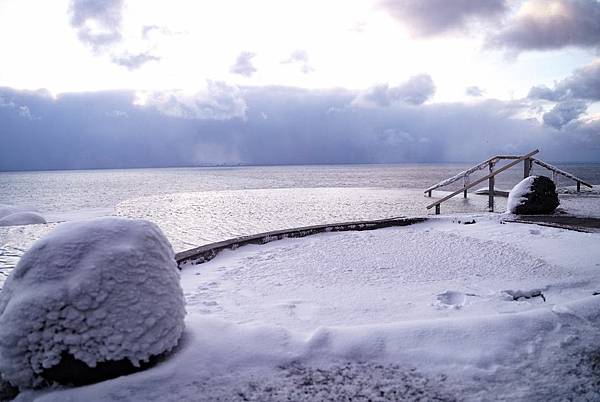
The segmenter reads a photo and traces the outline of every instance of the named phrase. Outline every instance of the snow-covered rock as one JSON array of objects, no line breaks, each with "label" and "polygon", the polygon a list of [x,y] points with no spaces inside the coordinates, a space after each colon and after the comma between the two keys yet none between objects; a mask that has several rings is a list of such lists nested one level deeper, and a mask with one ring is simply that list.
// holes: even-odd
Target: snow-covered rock
[{"label": "snow-covered rock", "polygon": [[[128,360],[136,367],[154,357],[169,351],[176,346],[183,331],[185,311],[183,294],[179,281],[179,275],[171,246],[157,226],[147,221],[110,217],[65,223],[35,243],[23,256],[7,280],[0,294],[0,373],[3,378],[19,388],[34,387],[40,385],[49,369],[58,367],[64,359],[78,362],[90,370],[108,363]],[[108,378],[116,376],[109,372]]]},{"label": "snow-covered rock", "polygon": [[45,224],[46,222],[45,218],[39,214],[34,212],[25,211],[23,212],[16,212],[5,216],[0,219],[0,226],[30,225],[31,224]]},{"label": "snow-covered rock", "polygon": [[549,214],[553,212],[560,203],[554,182],[546,176],[529,176],[520,182],[510,191],[507,203],[507,212],[515,214]]},{"label": "snow-covered rock", "polygon": [[0,204],[0,218],[19,212],[23,212],[25,210],[18,207],[11,205],[4,204]]},{"label": "snow-covered rock", "polygon": [[24,208],[11,205],[0,204],[0,227],[5,226],[25,225],[34,224],[41,224],[46,223],[45,218],[39,214],[30,210]]}]

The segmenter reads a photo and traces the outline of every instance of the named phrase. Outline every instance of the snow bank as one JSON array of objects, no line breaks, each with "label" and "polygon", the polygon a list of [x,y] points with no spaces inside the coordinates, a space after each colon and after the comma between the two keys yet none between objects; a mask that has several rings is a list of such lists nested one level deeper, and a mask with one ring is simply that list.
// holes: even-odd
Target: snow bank
[{"label": "snow bank", "polygon": [[529,176],[523,180],[513,187],[509,194],[507,203],[507,207],[506,212],[511,213],[515,213],[517,207],[527,200],[526,195],[531,191],[531,187],[536,176]]},{"label": "snow bank", "polygon": [[41,224],[46,223],[45,218],[38,213],[14,206],[8,205],[0,204],[0,226],[14,226],[18,225]]},{"label": "snow bank", "polygon": [[23,389],[41,384],[44,370],[59,365],[62,354],[67,353],[91,367],[101,362],[128,359],[136,366],[152,357],[170,350],[177,344],[184,327],[184,301],[172,248],[158,227],[150,222],[120,218],[107,217],[59,225],[55,230],[36,242],[23,256],[7,280],[0,296],[0,372],[3,378]]}]

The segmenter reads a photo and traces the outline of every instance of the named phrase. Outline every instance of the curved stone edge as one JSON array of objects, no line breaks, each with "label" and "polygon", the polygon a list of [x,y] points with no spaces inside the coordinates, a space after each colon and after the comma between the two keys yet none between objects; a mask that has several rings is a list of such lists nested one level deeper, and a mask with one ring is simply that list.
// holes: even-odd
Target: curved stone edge
[{"label": "curved stone edge", "polygon": [[266,232],[247,236],[243,236],[231,239],[204,245],[188,250],[182,252],[176,253],[175,258],[178,264],[179,269],[182,269],[185,264],[200,264],[211,260],[220,252],[227,249],[233,250],[244,245],[255,244],[265,244],[270,242],[287,238],[298,238],[326,232],[358,231],[369,230],[391,227],[406,226],[422,222],[427,220],[427,218],[421,217],[394,217],[378,220],[358,221],[318,225],[287,229]]}]

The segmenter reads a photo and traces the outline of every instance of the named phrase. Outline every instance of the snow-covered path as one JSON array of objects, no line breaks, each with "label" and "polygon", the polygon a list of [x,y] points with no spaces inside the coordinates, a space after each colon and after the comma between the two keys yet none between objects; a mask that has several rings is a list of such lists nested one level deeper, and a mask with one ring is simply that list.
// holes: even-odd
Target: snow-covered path
[{"label": "snow-covered path", "polygon": [[186,340],[174,356],[151,370],[91,386],[74,389],[21,394],[20,400],[68,401],[121,400],[315,400],[348,398],[380,400],[405,398],[409,400],[548,400],[568,398],[599,399],[600,395],[600,330],[600,280],[600,235],[522,224],[503,224],[498,215],[484,214],[437,219],[407,227],[361,232],[329,233],[298,239],[288,239],[261,246],[248,246],[222,253],[209,263],[186,267],[181,275],[188,309]]}]

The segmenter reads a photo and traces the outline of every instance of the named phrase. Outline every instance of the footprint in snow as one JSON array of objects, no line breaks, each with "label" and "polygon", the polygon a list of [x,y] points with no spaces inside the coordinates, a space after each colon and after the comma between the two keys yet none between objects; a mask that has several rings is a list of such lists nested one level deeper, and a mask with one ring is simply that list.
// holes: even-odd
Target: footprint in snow
[{"label": "footprint in snow", "polygon": [[461,309],[466,303],[467,299],[467,295],[461,292],[449,290],[448,291],[438,294],[436,298],[437,300],[437,305],[442,308]]}]

